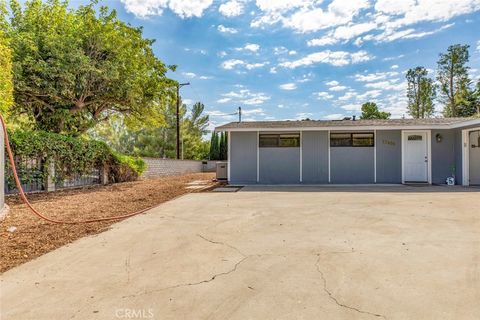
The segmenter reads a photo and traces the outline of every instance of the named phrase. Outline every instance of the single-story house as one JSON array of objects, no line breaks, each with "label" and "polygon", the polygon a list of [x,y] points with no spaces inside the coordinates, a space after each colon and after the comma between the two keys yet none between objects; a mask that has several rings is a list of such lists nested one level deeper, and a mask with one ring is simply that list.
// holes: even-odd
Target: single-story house
[{"label": "single-story house", "polygon": [[343,120],[323,120],[234,122],[217,127],[216,131],[228,132],[228,181],[232,184],[388,184],[414,183],[445,184],[448,177],[454,177],[457,185],[480,185],[480,119],[464,118],[401,119],[381,120],[357,120],[348,118]]}]

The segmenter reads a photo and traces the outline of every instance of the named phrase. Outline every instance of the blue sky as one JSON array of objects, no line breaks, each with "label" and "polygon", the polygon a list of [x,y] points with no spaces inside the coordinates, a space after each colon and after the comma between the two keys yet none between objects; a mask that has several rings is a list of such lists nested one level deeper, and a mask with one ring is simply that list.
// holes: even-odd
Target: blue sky
[{"label": "blue sky", "polygon": [[[438,54],[445,51],[450,44],[470,44],[470,72],[473,79],[480,77],[480,0],[322,0],[231,0],[223,1],[201,0],[123,0],[102,2],[118,11],[120,18],[135,26],[143,26],[145,37],[156,39],[154,50],[157,56],[167,64],[177,64],[179,69],[169,77],[182,82],[191,81],[191,86],[182,88],[182,97],[189,106],[196,101],[202,101],[211,117],[212,127],[236,119],[226,114],[234,112],[239,105],[243,108],[245,120],[272,120],[309,118],[314,119],[335,119],[358,114],[363,101],[376,101],[382,109],[392,112],[393,118],[406,115],[405,80],[404,72],[410,67],[425,66],[434,78]],[[84,1],[71,1],[73,7]],[[437,110],[441,111],[442,105],[437,102]]]}]

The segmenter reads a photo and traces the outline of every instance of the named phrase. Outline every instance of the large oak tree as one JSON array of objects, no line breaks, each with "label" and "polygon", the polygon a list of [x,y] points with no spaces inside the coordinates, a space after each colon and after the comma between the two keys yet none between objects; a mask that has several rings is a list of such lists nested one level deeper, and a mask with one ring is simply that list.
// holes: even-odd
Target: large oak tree
[{"label": "large oak tree", "polygon": [[56,0],[41,1],[37,0],[28,0],[21,6],[17,0],[12,0],[10,4],[12,14],[10,35],[13,52],[14,84],[14,94],[15,104],[12,112],[17,115],[25,114],[32,120],[36,128],[56,132],[75,135],[83,133],[98,123],[106,120],[113,114],[123,113],[129,119],[158,122],[162,120],[162,109],[173,93],[171,89],[174,83],[165,76],[169,68],[155,56],[151,47],[154,41],[142,37],[142,28],[135,28],[119,20],[115,11],[111,11],[105,7],[101,7],[96,11],[96,2],[70,10],[67,3]]}]

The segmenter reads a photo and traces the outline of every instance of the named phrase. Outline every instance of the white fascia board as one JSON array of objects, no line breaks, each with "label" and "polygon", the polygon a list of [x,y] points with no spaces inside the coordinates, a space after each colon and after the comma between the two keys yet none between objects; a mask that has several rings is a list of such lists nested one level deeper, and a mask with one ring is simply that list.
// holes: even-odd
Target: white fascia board
[{"label": "white fascia board", "polygon": [[425,130],[448,129],[454,129],[479,124],[480,126],[480,119],[474,119],[465,122],[453,124],[435,125],[398,126],[342,126],[304,127],[296,127],[274,128],[263,128],[259,127],[255,128],[232,128],[224,129],[224,131],[235,132],[255,131],[268,132],[276,132],[309,131],[353,131],[396,130]]}]

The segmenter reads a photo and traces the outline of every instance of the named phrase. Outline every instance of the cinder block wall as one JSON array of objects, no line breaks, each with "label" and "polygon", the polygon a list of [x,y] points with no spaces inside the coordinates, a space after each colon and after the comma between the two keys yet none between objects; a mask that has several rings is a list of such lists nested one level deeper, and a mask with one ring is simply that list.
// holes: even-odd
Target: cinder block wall
[{"label": "cinder block wall", "polygon": [[156,177],[174,175],[178,175],[188,173],[211,171],[213,168],[211,161],[209,161],[204,165],[202,161],[190,160],[178,160],[172,159],[150,158],[143,158],[147,165],[147,170],[143,173],[142,178],[152,178]]}]

